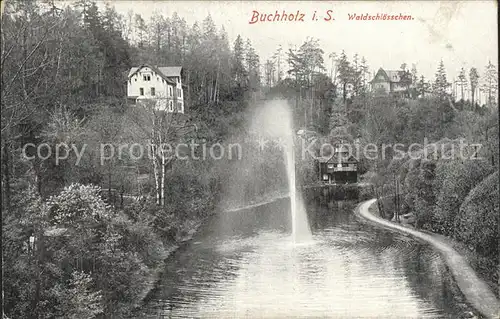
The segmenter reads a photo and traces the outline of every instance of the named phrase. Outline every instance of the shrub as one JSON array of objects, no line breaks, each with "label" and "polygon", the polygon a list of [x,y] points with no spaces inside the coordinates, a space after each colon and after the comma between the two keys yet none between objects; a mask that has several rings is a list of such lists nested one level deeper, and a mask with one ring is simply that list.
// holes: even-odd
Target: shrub
[{"label": "shrub", "polygon": [[499,173],[497,171],[486,178],[473,189],[465,199],[460,208],[459,215],[455,223],[457,230],[455,234],[457,238],[479,253],[484,256],[489,256],[496,259],[496,263],[498,263],[498,246],[499,234],[498,230],[500,213],[498,191],[499,193]]}]

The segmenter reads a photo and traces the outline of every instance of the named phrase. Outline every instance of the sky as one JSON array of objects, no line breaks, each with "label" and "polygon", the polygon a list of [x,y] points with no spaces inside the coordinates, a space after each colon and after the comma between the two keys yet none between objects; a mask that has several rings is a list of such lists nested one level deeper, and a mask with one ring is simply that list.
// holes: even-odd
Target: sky
[{"label": "sky", "polygon": [[[420,75],[433,78],[440,59],[444,61],[449,80],[456,77],[461,67],[468,69],[473,66],[479,69],[480,76],[489,60],[497,65],[498,54],[497,33],[497,1],[348,1],[159,1],[132,1],[119,0],[107,1],[119,12],[125,15],[130,11],[141,15],[147,20],[156,11],[169,16],[176,12],[190,24],[203,20],[209,13],[218,26],[224,26],[232,43],[238,35],[250,39],[263,64],[281,44],[286,51],[289,46],[300,46],[309,36],[319,39],[321,48],[325,51],[325,67],[330,68],[329,53],[345,51],[350,58],[356,53],[365,57],[372,72],[381,67],[385,69],[399,69],[402,63],[415,64]],[[259,15],[279,12],[304,14],[304,21],[264,22],[250,23],[254,9]],[[349,14],[365,15],[398,15],[411,15],[412,20],[371,21],[363,20],[349,20]],[[328,17],[327,10],[331,10],[330,15],[334,20],[326,21],[322,18]],[[313,22],[313,15],[315,11],[318,20]]]}]

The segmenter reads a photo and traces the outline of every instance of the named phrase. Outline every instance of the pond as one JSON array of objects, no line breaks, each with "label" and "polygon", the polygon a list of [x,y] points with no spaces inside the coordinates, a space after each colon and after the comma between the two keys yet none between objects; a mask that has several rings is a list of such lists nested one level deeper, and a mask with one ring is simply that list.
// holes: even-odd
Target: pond
[{"label": "pond", "polygon": [[355,202],[334,200],[310,189],[304,196],[306,208],[313,235],[313,243],[293,245],[290,233],[289,200],[282,199],[263,206],[215,215],[204,225],[193,239],[170,256],[160,281],[136,316],[142,318],[289,318],[300,317],[355,318],[459,318],[468,309],[439,254],[426,245],[409,237],[378,228],[366,223],[354,214]]}]

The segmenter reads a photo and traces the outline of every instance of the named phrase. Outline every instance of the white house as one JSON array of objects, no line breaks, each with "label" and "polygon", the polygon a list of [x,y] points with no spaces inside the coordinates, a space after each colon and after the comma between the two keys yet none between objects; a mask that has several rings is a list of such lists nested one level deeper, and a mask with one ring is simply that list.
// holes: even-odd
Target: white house
[{"label": "white house", "polygon": [[184,113],[185,107],[183,86],[182,81],[183,70],[181,66],[158,67],[149,65],[143,65],[131,68],[128,75],[127,88],[127,98],[133,103],[137,103],[142,100],[146,101],[148,100],[155,101],[155,108],[159,110],[175,113]]}]

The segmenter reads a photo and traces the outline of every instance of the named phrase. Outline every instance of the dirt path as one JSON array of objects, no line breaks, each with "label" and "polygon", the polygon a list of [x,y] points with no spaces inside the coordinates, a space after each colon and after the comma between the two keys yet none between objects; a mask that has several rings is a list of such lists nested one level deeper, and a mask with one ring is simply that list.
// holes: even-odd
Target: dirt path
[{"label": "dirt path", "polygon": [[500,318],[500,302],[485,282],[480,279],[465,259],[456,251],[452,247],[451,243],[441,236],[428,234],[396,224],[373,215],[367,209],[377,200],[373,199],[364,202],[359,205],[356,210],[357,214],[366,219],[383,227],[410,234],[429,243],[441,253],[450,269],[455,280],[458,286],[469,302],[483,315],[487,317],[496,319]]}]

